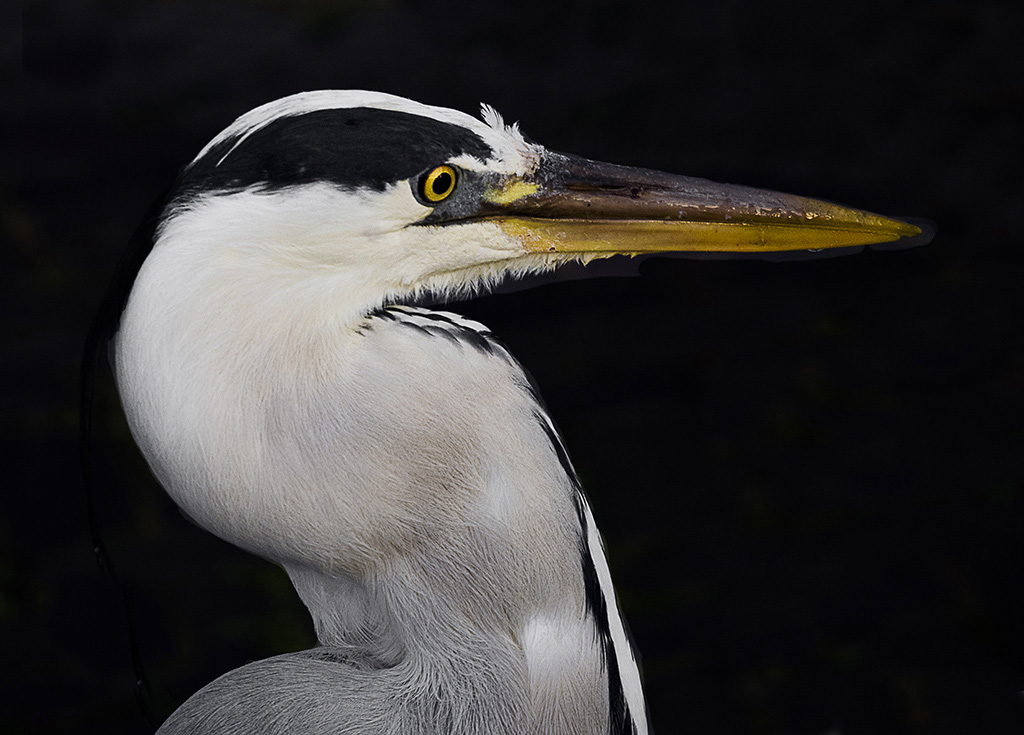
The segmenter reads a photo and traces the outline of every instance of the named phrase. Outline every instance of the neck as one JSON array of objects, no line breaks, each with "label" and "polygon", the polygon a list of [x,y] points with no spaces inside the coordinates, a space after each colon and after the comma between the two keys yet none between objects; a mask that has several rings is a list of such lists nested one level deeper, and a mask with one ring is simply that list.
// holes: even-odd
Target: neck
[{"label": "neck", "polygon": [[345,287],[352,274],[330,270],[293,280],[276,268],[249,269],[230,252],[189,251],[186,237],[159,242],[139,275],[116,341],[118,383],[132,432],[165,489],[198,524],[230,542],[283,565],[313,617],[319,640],[354,666],[388,674],[396,699],[417,691],[428,702],[472,703],[500,718],[477,732],[517,732],[501,723],[526,723],[518,732],[592,733],[645,731],[638,675],[622,628],[599,539],[556,436],[517,363],[497,343],[482,351],[393,320],[365,317],[375,304]]}]

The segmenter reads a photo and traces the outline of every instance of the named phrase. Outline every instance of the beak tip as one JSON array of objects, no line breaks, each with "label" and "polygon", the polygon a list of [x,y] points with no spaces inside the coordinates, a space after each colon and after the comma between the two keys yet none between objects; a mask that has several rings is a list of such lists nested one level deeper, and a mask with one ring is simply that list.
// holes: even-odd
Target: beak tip
[{"label": "beak tip", "polygon": [[929,219],[917,217],[895,217],[890,220],[899,224],[898,237],[887,242],[877,243],[870,246],[873,250],[899,250],[926,245],[932,241],[937,231],[936,223]]}]

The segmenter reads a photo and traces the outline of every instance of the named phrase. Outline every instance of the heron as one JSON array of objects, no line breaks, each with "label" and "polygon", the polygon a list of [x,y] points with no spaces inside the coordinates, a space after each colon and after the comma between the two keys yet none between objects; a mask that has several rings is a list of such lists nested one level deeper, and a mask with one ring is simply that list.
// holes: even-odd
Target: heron
[{"label": "heron", "polygon": [[562,440],[527,372],[486,327],[449,311],[421,306],[426,296],[443,303],[486,290],[507,279],[619,254],[820,250],[898,241],[921,233],[913,224],[828,202],[597,161],[546,149],[485,104],[479,117],[378,92],[325,90],[288,96],[245,113],[210,141],[178,176],[139,229],[97,320],[94,343],[109,341],[117,387],[131,433],[157,480],[187,517],[214,535],[283,567],[312,618],[318,646],[243,665],[203,687],[170,715],[160,733],[547,734],[646,735],[648,718],[637,660],[614,591],[603,542]]}]

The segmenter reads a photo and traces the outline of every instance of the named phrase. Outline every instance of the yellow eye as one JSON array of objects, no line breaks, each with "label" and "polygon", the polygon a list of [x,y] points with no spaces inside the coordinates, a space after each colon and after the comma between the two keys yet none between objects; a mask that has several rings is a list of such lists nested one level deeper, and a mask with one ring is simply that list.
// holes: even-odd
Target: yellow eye
[{"label": "yellow eye", "polygon": [[457,180],[457,172],[452,166],[442,165],[435,168],[422,177],[420,183],[420,194],[424,200],[430,203],[439,203],[451,195],[455,188]]}]

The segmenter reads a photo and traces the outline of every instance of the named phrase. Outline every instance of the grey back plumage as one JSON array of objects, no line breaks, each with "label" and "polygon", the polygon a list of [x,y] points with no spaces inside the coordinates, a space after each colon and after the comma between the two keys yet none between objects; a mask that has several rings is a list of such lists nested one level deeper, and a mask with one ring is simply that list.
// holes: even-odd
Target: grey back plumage
[{"label": "grey back plumage", "polygon": [[[277,656],[248,664],[218,678],[196,693],[167,720],[160,730],[161,735],[194,735],[198,733],[217,733],[221,735],[281,735],[301,733],[368,735],[424,735],[528,732],[528,695],[524,681],[510,682],[505,679],[473,676],[474,681],[433,681],[408,660],[392,667],[378,668],[376,662],[362,660],[359,653],[328,647],[319,647],[311,650]],[[513,662],[492,661],[495,668],[515,669]]]}]

